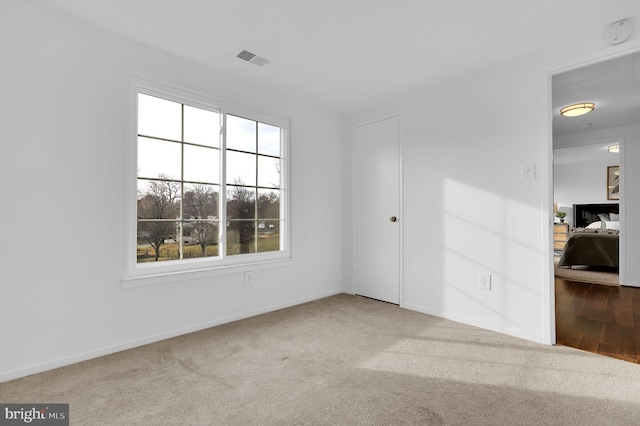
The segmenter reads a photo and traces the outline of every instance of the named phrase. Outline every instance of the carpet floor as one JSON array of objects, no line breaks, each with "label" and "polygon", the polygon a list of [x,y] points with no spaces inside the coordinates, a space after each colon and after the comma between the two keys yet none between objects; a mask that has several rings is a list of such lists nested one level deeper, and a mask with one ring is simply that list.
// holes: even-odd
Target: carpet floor
[{"label": "carpet floor", "polygon": [[339,295],[197,332],[1,384],[0,402],[69,403],[71,425],[517,425],[640,425],[640,369],[638,365],[561,346],[547,346],[433,317],[357,296]]}]

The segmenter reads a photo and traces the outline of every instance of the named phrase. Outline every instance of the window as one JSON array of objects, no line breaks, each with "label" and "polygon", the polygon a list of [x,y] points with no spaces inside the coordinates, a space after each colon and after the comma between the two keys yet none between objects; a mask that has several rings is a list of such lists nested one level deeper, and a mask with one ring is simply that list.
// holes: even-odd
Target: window
[{"label": "window", "polygon": [[182,97],[177,89],[159,91],[155,88],[135,86],[135,163],[136,167],[135,236],[135,266],[129,274],[186,271],[271,260],[287,257],[286,152],[287,122],[247,112],[203,102],[192,94]]}]

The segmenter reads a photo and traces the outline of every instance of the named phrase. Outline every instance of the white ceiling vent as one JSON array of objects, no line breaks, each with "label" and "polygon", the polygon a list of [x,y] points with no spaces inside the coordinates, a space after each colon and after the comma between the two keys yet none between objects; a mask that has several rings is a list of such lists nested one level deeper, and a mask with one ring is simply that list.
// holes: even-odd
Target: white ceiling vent
[{"label": "white ceiling vent", "polygon": [[236,55],[236,57],[243,60],[262,67],[270,63],[270,61],[253,53],[246,50],[240,50]]}]

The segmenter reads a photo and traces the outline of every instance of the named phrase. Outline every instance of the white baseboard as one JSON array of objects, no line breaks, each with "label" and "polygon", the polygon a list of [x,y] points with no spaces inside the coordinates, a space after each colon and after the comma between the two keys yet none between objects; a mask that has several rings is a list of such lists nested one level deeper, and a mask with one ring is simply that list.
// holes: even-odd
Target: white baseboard
[{"label": "white baseboard", "polygon": [[401,307],[410,310],[457,322],[487,330],[531,341],[548,345],[551,345],[552,343],[545,341],[543,336],[541,336],[525,333],[519,330],[515,330],[480,321],[470,318],[453,315],[424,308],[419,306],[408,304],[402,304]]},{"label": "white baseboard", "polygon": [[163,340],[198,331],[231,322],[298,305],[312,301],[344,293],[349,293],[349,291],[344,289],[338,289],[307,297],[278,304],[239,314],[221,318],[211,321],[158,334],[94,350],[89,351],[31,366],[2,373],[0,373],[0,383],[9,381],[73,364],[141,346]]}]

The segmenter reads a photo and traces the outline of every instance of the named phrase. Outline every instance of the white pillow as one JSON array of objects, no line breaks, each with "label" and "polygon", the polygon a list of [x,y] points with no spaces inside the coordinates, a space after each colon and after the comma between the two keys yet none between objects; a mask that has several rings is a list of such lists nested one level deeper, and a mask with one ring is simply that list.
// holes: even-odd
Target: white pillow
[{"label": "white pillow", "polygon": [[598,229],[602,227],[602,222],[598,221],[594,222],[593,222],[586,227],[586,229]]},{"label": "white pillow", "polygon": [[618,221],[607,221],[605,222],[606,226],[606,229],[611,229],[620,230],[620,222]]},{"label": "white pillow", "polygon": [[619,221],[619,214],[614,213],[610,213],[610,217],[611,221]]}]

